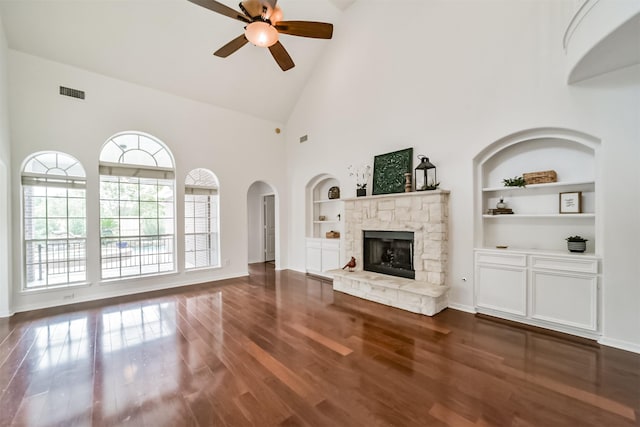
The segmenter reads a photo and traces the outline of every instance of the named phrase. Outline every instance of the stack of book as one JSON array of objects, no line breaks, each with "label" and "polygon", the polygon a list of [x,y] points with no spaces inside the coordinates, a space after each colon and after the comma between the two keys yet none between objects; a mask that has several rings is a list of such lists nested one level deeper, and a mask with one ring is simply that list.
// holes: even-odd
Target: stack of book
[{"label": "stack of book", "polygon": [[514,213],[512,209],[510,208],[496,208],[494,209],[488,209],[488,214],[491,215],[495,215],[512,214]]}]

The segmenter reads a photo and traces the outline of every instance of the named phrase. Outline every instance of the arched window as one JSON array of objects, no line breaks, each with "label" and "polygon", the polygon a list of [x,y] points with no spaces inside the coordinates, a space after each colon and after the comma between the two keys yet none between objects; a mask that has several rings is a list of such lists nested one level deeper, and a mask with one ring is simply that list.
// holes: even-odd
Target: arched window
[{"label": "arched window", "polygon": [[31,289],[64,285],[86,281],[86,175],[84,169],[78,160],[67,154],[55,152],[44,152],[32,155],[26,162],[22,173],[24,265],[24,288]]},{"label": "arched window", "polygon": [[218,182],[214,174],[208,170],[199,168],[191,171],[185,179],[185,259],[186,269],[209,267],[216,267],[220,265],[219,242],[219,209]]},{"label": "arched window", "polygon": [[101,248],[101,278],[111,279],[175,271],[175,246],[174,165],[171,153],[161,142],[148,135],[137,133],[122,133],[111,138],[104,144],[100,156],[100,226]]}]

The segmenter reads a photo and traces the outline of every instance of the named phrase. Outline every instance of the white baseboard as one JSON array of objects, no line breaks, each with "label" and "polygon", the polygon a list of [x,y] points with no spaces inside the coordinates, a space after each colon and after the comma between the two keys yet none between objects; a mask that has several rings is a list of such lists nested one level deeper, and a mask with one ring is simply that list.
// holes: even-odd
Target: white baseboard
[{"label": "white baseboard", "polygon": [[452,303],[448,303],[448,308],[454,309],[459,311],[468,312],[466,313],[476,314],[477,312],[473,306],[463,305],[465,304]]},{"label": "white baseboard", "polygon": [[640,344],[611,338],[601,337],[598,341],[599,344],[612,347],[619,349],[636,353],[640,354]]},{"label": "white baseboard", "polygon": [[14,312],[7,311],[4,311],[0,312],[0,318],[7,318],[12,316],[16,313]]},{"label": "white baseboard", "polygon": [[[199,280],[195,281],[187,280],[183,280],[165,284],[163,286],[153,287],[146,286],[136,289],[128,290],[109,291],[86,296],[73,299],[63,303],[57,300],[46,302],[41,302],[13,307],[14,312],[10,314],[30,311],[75,304],[124,296],[142,294],[157,291],[212,282],[214,283],[220,281],[248,276],[248,271],[233,274],[220,276],[212,280]],[[3,317],[1,312],[0,317]]]}]

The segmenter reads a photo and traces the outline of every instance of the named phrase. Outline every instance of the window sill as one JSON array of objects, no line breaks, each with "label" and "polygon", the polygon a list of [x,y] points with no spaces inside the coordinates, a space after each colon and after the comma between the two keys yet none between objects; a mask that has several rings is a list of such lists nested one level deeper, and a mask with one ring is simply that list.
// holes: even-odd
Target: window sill
[{"label": "window sill", "polygon": [[127,276],[119,278],[115,278],[101,279],[98,285],[109,285],[119,283],[126,283],[143,279],[160,277],[175,276],[179,275],[179,271],[173,270],[171,271],[134,276]]},{"label": "window sill", "polygon": [[78,288],[85,287],[89,287],[93,284],[90,282],[77,282],[79,283],[65,284],[52,286],[32,288],[24,288],[19,292],[22,294],[34,294],[52,292]]},{"label": "window sill", "polygon": [[184,270],[186,274],[191,273],[207,271],[211,271],[222,270],[223,266],[211,266],[209,267],[202,267],[186,269]]}]

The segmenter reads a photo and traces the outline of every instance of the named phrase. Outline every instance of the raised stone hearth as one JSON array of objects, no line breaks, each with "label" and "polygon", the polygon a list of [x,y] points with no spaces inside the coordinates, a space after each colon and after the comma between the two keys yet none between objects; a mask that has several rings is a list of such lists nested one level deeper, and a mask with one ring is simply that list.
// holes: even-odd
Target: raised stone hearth
[{"label": "raised stone hearth", "polygon": [[[357,263],[354,273],[341,270],[330,271],[334,278],[333,289],[360,297],[414,312],[430,315],[435,314],[448,306],[447,292],[449,288],[446,284],[448,235],[448,204],[449,192],[442,190],[404,193],[345,199],[345,230],[344,243],[346,257],[355,256]],[[413,262],[416,280],[394,277],[362,270],[363,248],[363,230],[384,231],[410,231],[414,232],[413,253]]]},{"label": "raised stone hearth", "polygon": [[448,286],[435,285],[410,279],[391,276],[374,272],[360,271],[349,272],[342,270],[333,270],[329,272],[333,275],[333,289],[362,298],[409,311],[430,316],[439,312],[448,306],[447,296]]}]

